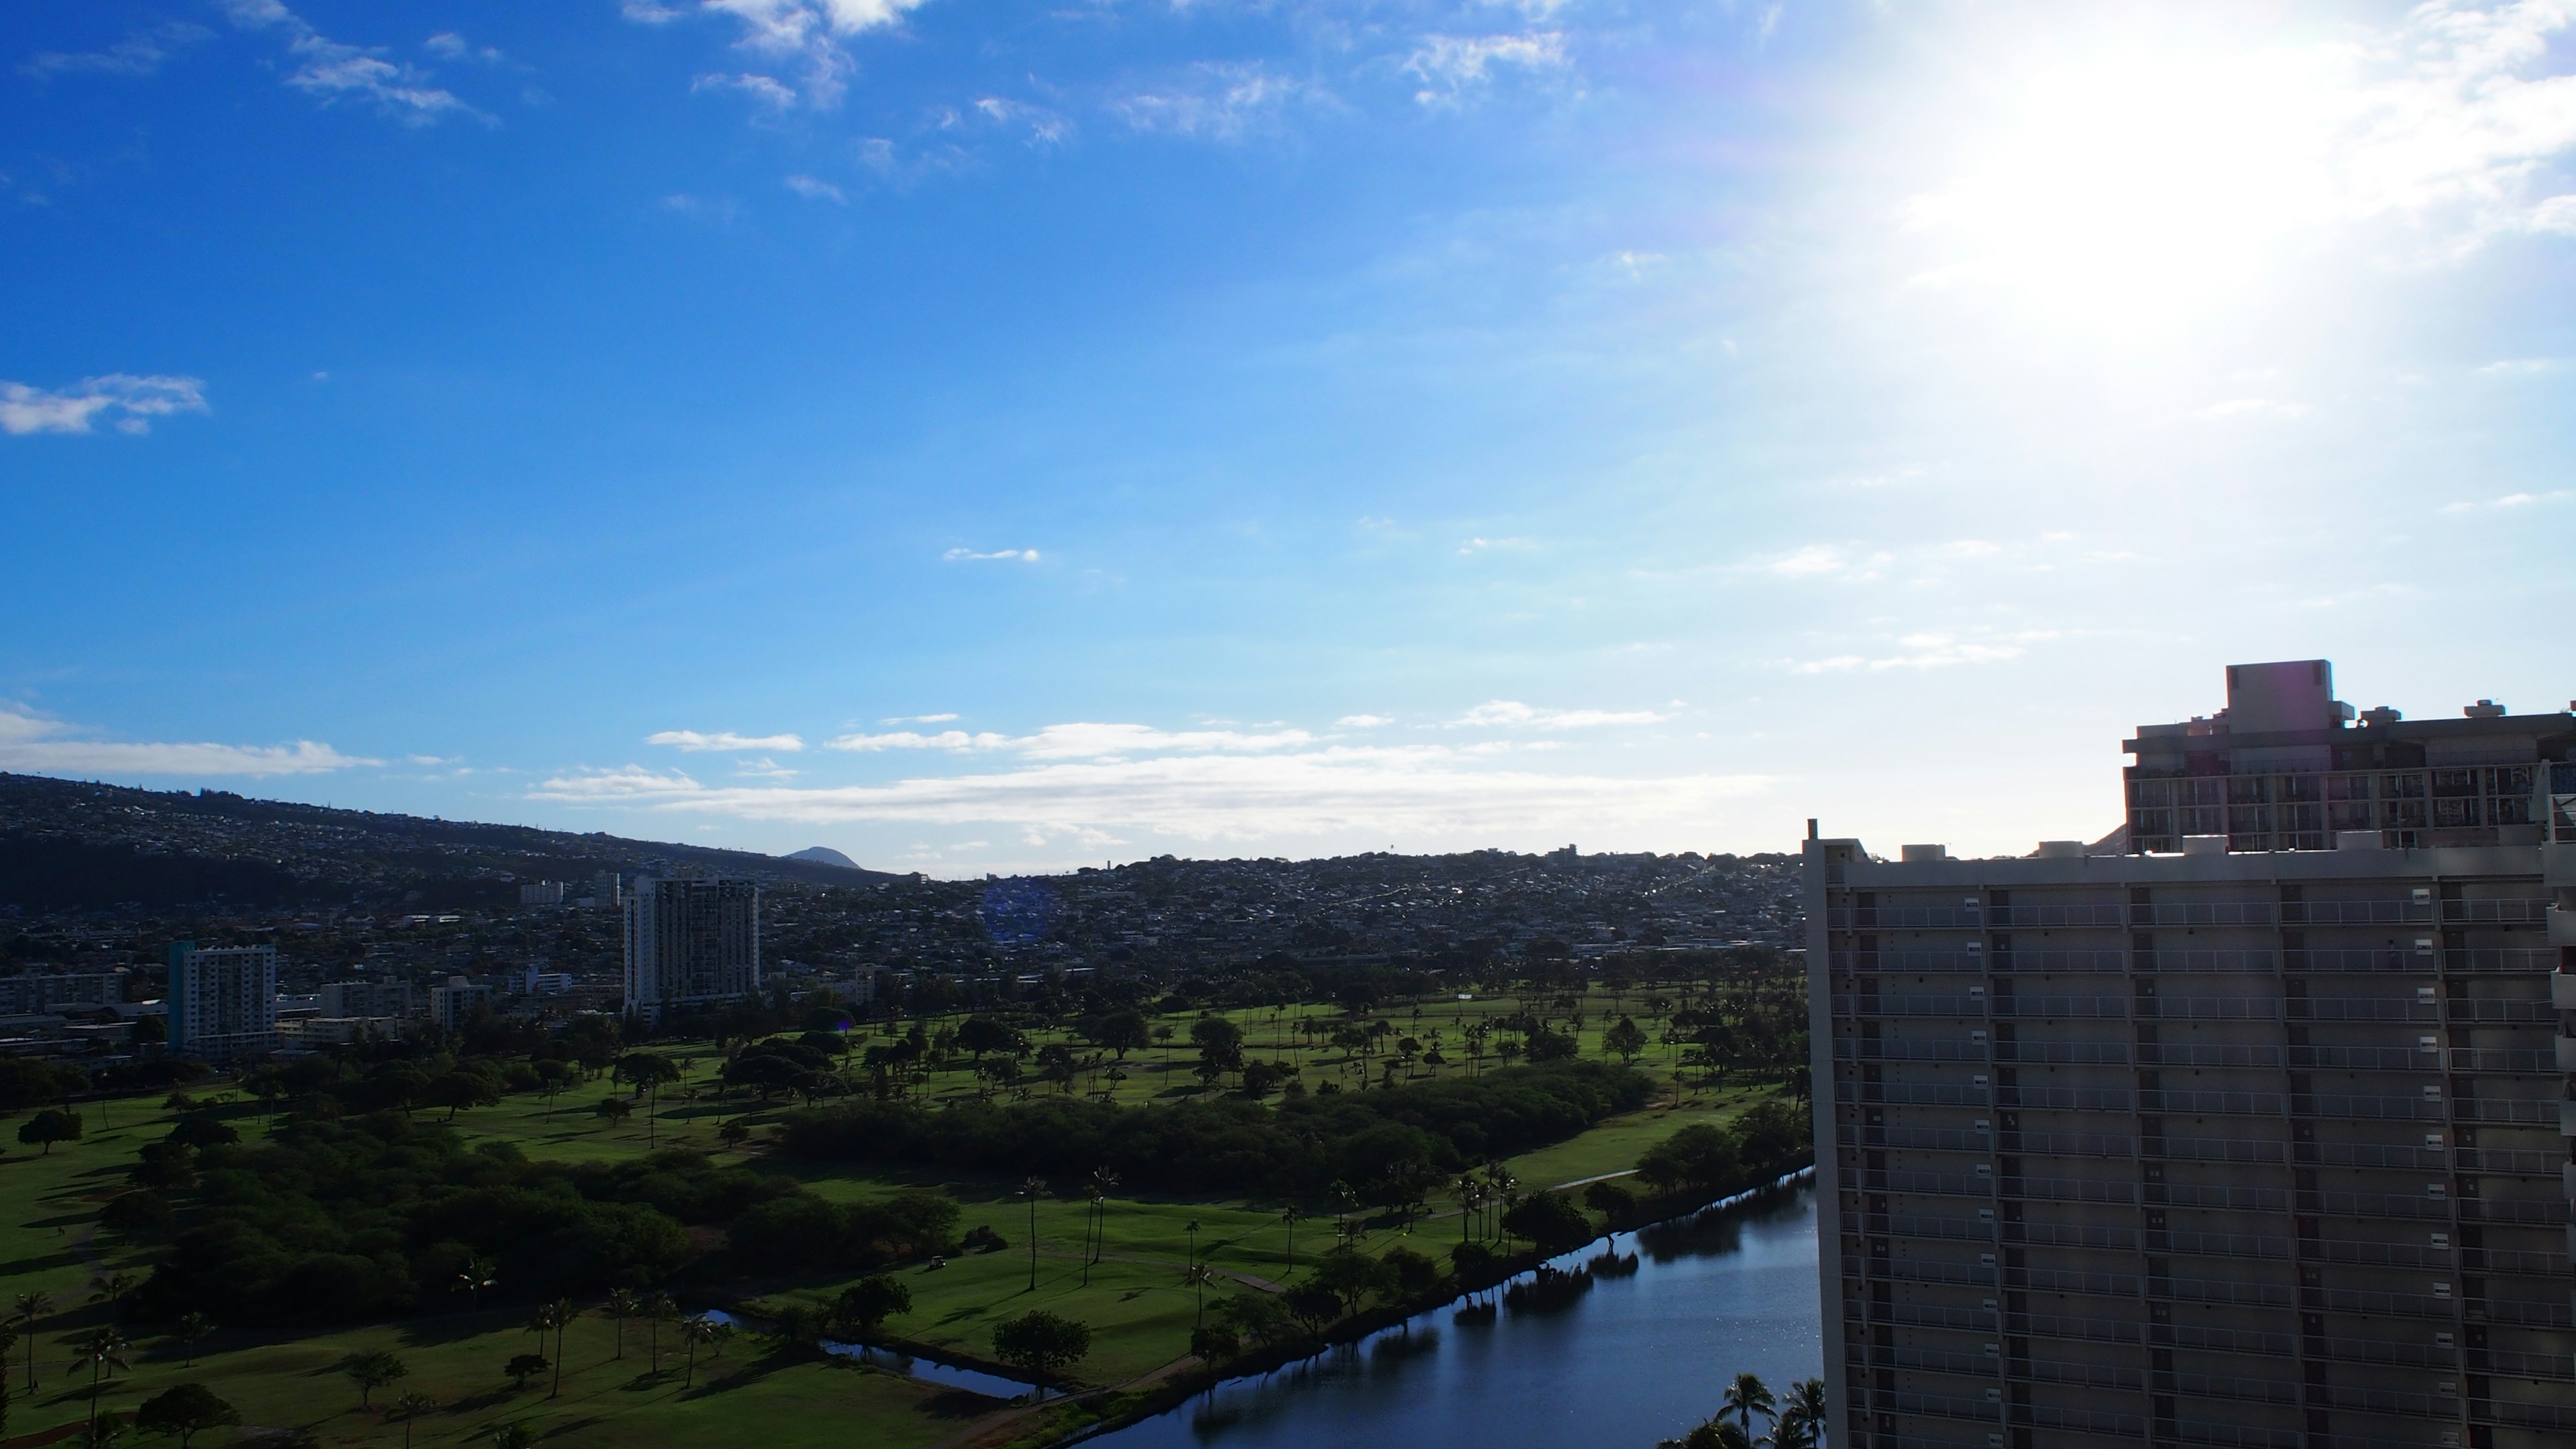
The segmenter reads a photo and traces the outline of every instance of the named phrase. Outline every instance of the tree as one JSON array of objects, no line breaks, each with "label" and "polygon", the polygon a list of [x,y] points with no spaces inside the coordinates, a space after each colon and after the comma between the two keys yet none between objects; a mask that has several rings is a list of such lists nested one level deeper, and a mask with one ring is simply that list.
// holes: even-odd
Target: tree
[{"label": "tree", "polygon": [[88,1298],[89,1303],[106,1305],[112,1314],[121,1318],[126,1299],[130,1297],[137,1286],[137,1280],[133,1274],[120,1271],[93,1277]]},{"label": "tree", "polygon": [[1540,1192],[1504,1214],[1503,1225],[1507,1231],[1529,1240],[1545,1253],[1561,1252],[1590,1240],[1595,1234],[1589,1218],[1565,1194]]},{"label": "tree", "polygon": [[1141,1012],[1130,1009],[1108,1014],[1084,1025],[1085,1035],[1097,1045],[1114,1053],[1116,1059],[1122,1063],[1130,1050],[1143,1048],[1150,1043],[1149,1026]]},{"label": "tree", "polygon": [[427,1395],[415,1392],[405,1392],[389,1405],[388,1415],[397,1418],[404,1424],[404,1449],[410,1449],[413,1423],[420,1416],[437,1406],[437,1401]]},{"label": "tree", "polygon": [[632,1084],[636,1095],[651,1094],[647,1105],[648,1149],[657,1141],[658,1092],[665,1083],[680,1080],[683,1075],[681,1068],[667,1056],[649,1051],[635,1051],[620,1057],[613,1068],[615,1078]]},{"label": "tree", "polygon": [[550,1333],[555,1337],[555,1375],[549,1397],[559,1396],[560,1390],[563,1334],[576,1314],[569,1300],[559,1299],[540,1307],[531,1319],[527,1329],[538,1336],[541,1349],[546,1335]]},{"label": "tree", "polygon": [[193,1435],[206,1429],[239,1425],[242,1419],[237,1409],[202,1385],[183,1382],[143,1402],[136,1411],[134,1423],[141,1432],[177,1438],[181,1449],[187,1449]]},{"label": "tree", "polygon": [[659,1330],[661,1325],[678,1317],[678,1308],[668,1294],[656,1291],[643,1300],[638,1314],[647,1322],[649,1331],[648,1350],[652,1375],[659,1376]]},{"label": "tree", "polygon": [[370,1407],[372,1391],[405,1378],[409,1372],[408,1366],[401,1358],[384,1349],[352,1353],[344,1357],[338,1365],[339,1371],[359,1387],[362,1394],[362,1408]]},{"label": "tree", "polygon": [[1398,1287],[1395,1271],[1380,1261],[1347,1246],[1325,1253],[1314,1270],[1312,1281],[1333,1293],[1343,1306],[1343,1313],[1356,1312],[1368,1295],[1391,1293]]},{"label": "tree", "polygon": [[1820,1378],[1796,1380],[1783,1392],[1779,1413],[1771,1438],[1775,1449],[1814,1449],[1827,1428],[1828,1414],[1825,1384]]},{"label": "tree", "polygon": [[98,1413],[94,1410],[83,1437],[84,1449],[112,1449],[113,1444],[132,1426],[131,1416],[120,1412]]},{"label": "tree", "polygon": [[886,1318],[894,1314],[911,1312],[912,1296],[907,1285],[881,1273],[864,1278],[842,1291],[834,1305],[832,1318],[836,1329],[863,1341],[876,1334]]},{"label": "tree", "polygon": [[737,1148],[751,1137],[751,1129],[738,1120],[722,1122],[717,1129],[717,1136],[722,1144],[730,1148]]},{"label": "tree", "polygon": [[724,1326],[717,1320],[702,1314],[685,1319],[680,1325],[680,1332],[688,1350],[684,1387],[693,1386],[696,1353],[701,1345],[712,1345],[718,1338]]},{"label": "tree", "polygon": [[514,1422],[502,1426],[493,1432],[495,1449],[533,1449],[538,1442],[538,1434],[524,1422]]},{"label": "tree", "polygon": [[1030,1210],[1030,1261],[1028,1291],[1036,1291],[1037,1256],[1036,1209],[1046,1190],[1045,1182],[1035,1177],[1029,1177],[1014,1193],[1028,1201]]},{"label": "tree", "polygon": [[1756,1412],[1768,1419],[1776,1417],[1776,1400],[1773,1392],[1758,1375],[1750,1372],[1739,1372],[1727,1387],[1721,1399],[1721,1416],[1735,1414],[1739,1428],[1750,1438],[1750,1422]]},{"label": "tree", "polygon": [[54,1312],[55,1304],[50,1295],[40,1291],[20,1293],[13,1301],[12,1321],[26,1333],[27,1351],[26,1387],[31,1391],[39,1387],[35,1369],[35,1341],[33,1331],[34,1323]]},{"label": "tree", "polygon": [[1030,1374],[1042,1398],[1049,1381],[1087,1355],[1091,1342],[1091,1329],[1086,1325],[1041,1309],[996,1324],[992,1335],[996,1357]]},{"label": "tree", "polygon": [[1190,1352],[1208,1366],[1215,1367],[1233,1358],[1241,1352],[1242,1344],[1239,1334],[1230,1326],[1202,1324],[1193,1329],[1190,1338]]},{"label": "tree", "polygon": [[608,1293],[603,1309],[614,1323],[615,1358],[623,1359],[623,1322],[639,1314],[642,1302],[629,1290],[619,1289]]},{"label": "tree", "polygon": [[542,1353],[522,1353],[513,1356],[507,1363],[505,1372],[514,1379],[514,1389],[521,1391],[525,1389],[528,1378],[546,1372],[551,1366],[550,1362]]},{"label": "tree", "polygon": [[1605,1051],[1620,1056],[1624,1062],[1632,1063],[1636,1057],[1644,1052],[1648,1044],[1645,1034],[1630,1017],[1622,1016],[1604,1034],[1603,1046]]},{"label": "tree", "polygon": [[38,1112],[18,1130],[18,1138],[25,1145],[41,1145],[44,1154],[49,1155],[52,1145],[57,1142],[78,1140],[82,1134],[82,1123],[77,1115],[59,1108],[51,1108]]},{"label": "tree", "polygon": [[994,1052],[1016,1054],[1025,1050],[1025,1038],[1016,1029],[984,1017],[970,1017],[957,1027],[957,1045],[970,1053],[971,1060],[980,1065],[985,1054]]},{"label": "tree", "polygon": [[130,1369],[129,1344],[114,1326],[105,1326],[92,1331],[82,1342],[76,1363],[87,1363],[92,1369],[90,1432],[95,1438],[101,1421],[97,1408],[101,1376],[119,1368]]},{"label": "tree", "polygon": [[626,1100],[608,1096],[596,1104],[592,1110],[594,1115],[613,1124],[632,1116],[633,1108]]},{"label": "tree", "polygon": [[207,1315],[193,1311],[181,1315],[172,1323],[171,1334],[182,1342],[186,1358],[186,1366],[193,1367],[193,1354],[195,1345],[214,1331],[215,1325]]},{"label": "tree", "polygon": [[486,1260],[479,1258],[470,1258],[457,1275],[455,1286],[469,1293],[469,1308],[479,1308],[479,1292],[498,1286],[494,1266]]}]

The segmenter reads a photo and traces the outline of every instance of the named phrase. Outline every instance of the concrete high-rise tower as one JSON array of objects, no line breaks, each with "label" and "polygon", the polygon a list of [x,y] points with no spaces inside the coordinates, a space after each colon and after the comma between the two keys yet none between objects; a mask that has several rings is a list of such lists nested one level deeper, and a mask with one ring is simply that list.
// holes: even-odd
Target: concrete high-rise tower
[{"label": "concrete high-rise tower", "polygon": [[734,879],[660,879],[648,877],[635,881],[625,900],[624,988],[626,1009],[656,1020],[671,1007],[707,1005],[751,996],[760,988],[759,889],[755,881]]},{"label": "concrete high-rise tower", "polygon": [[2455,719],[2419,722],[2337,705],[2323,660],[2232,667],[2225,712],[2136,733],[2125,831],[2099,844],[2045,842],[2032,856],[1975,860],[1912,844],[1884,861],[1850,838],[1805,843],[1825,1336],[1834,1443],[1844,1449],[2005,1449],[2217,1445],[2240,1449],[2541,1449],[2576,1443],[2576,1346],[2569,1259],[2576,1091],[2576,714],[2513,715],[2483,699]]}]

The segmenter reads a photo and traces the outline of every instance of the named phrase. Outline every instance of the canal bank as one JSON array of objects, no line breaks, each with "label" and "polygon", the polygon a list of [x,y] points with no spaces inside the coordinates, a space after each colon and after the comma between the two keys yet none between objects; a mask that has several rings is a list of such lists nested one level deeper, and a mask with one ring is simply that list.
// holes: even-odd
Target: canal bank
[{"label": "canal bank", "polygon": [[1280,1449],[1324,1443],[1402,1442],[1412,1449],[1505,1449],[1578,1443],[1648,1447],[1711,1415],[1725,1380],[1749,1370],[1776,1384],[1820,1374],[1813,1198],[1803,1180],[1593,1243],[1552,1263],[1566,1278],[1478,1295],[1501,1306],[1489,1315],[1469,1303],[1451,1303],[1270,1372],[1226,1381],[1150,1418],[1087,1436],[1083,1443],[1115,1449]]}]

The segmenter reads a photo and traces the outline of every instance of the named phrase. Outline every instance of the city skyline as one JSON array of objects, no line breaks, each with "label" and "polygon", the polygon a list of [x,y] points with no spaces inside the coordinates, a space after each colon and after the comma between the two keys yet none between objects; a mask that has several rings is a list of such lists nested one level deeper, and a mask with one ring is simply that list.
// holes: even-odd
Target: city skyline
[{"label": "city skyline", "polygon": [[2545,622],[2566,607],[2572,340],[2563,307],[2576,228],[2576,78],[2568,7],[2551,3],[2144,8],[1490,5],[1006,8],[821,0],[435,7],[397,21],[363,6],[229,2],[29,9],[0,34],[0,234],[25,270],[0,337],[0,602],[0,768],[783,851],[824,843],[874,868],[967,876],[1144,858],[1467,849],[1790,850],[1803,828],[1997,853],[2120,824],[2116,740],[2133,725],[2212,708],[2220,663],[2334,656],[2347,703],[2442,718],[2483,697],[2532,713],[2569,703]]}]

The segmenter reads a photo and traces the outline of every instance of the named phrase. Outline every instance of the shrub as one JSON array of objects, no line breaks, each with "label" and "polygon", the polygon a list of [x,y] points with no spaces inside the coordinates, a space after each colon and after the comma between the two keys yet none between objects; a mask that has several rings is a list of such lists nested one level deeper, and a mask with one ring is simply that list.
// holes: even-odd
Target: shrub
[{"label": "shrub", "polygon": [[1581,1208],[1562,1193],[1541,1193],[1526,1200],[1504,1215],[1501,1223],[1507,1231],[1529,1240],[1544,1252],[1559,1252],[1580,1245],[1595,1236],[1594,1227]]}]

